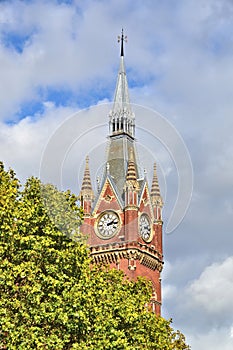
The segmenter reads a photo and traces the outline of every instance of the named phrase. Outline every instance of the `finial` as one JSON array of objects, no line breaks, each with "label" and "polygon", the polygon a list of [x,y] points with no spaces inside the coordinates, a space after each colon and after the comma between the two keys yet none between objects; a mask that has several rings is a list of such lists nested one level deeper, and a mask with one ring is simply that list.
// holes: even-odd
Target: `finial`
[{"label": "finial", "polygon": [[88,198],[92,200],[94,199],[94,193],[92,189],[90,173],[89,166],[89,158],[87,155],[85,162],[85,168],[84,173],[83,180],[80,193],[80,198],[84,197]]},{"label": "finial", "polygon": [[124,42],[127,42],[127,36],[125,36],[123,32],[123,28],[122,27],[122,32],[121,36],[118,36],[118,42],[121,42],[121,56],[124,56]]},{"label": "finial", "polygon": [[152,183],[151,192],[152,203],[153,205],[157,205],[159,204],[162,208],[163,204],[162,199],[160,194],[160,190],[158,180],[156,168],[156,163],[154,163],[154,167]]},{"label": "finial", "polygon": [[97,191],[100,192],[100,178],[98,175],[96,180],[97,182]]},{"label": "finial", "polygon": [[132,146],[129,150],[128,168],[127,170],[126,179],[128,181],[133,181],[137,182],[137,178],[135,165],[134,158],[133,150]]},{"label": "finial", "polygon": [[110,166],[109,162],[107,162],[106,166],[107,174],[109,174]]}]

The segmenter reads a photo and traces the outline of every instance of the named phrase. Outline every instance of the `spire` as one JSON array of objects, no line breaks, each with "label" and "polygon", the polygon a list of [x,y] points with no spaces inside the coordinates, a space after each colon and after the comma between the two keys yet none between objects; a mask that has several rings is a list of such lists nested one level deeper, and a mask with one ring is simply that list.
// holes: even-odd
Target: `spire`
[{"label": "spire", "polygon": [[133,157],[133,151],[131,147],[129,155],[128,169],[127,171],[126,178],[127,182],[136,181],[137,181],[135,165]]},{"label": "spire", "polygon": [[137,179],[137,175],[136,170],[135,163],[133,155],[133,149],[131,148],[129,153],[128,170],[127,168],[126,179],[126,185],[127,187],[131,187],[136,190],[140,189],[139,188],[139,185]]},{"label": "spire", "polygon": [[161,208],[163,205],[163,203],[162,198],[160,194],[160,190],[158,180],[156,168],[156,163],[154,163],[154,167],[153,178],[152,182],[151,193],[152,205],[154,206],[159,205]]},{"label": "spire", "polygon": [[122,33],[120,37],[118,37],[118,42],[121,42],[121,51],[120,64],[117,81],[114,100],[113,108],[109,115],[110,119],[109,125],[110,131],[110,135],[120,134],[124,133],[134,137],[134,115],[131,110],[127,80],[124,62],[124,41],[125,43],[127,38],[124,34],[122,28]]},{"label": "spire", "polygon": [[131,148],[129,152],[128,169],[127,168],[126,179],[124,188],[125,194],[125,205],[128,206],[137,206],[138,202],[138,200],[139,184],[137,180],[136,171],[134,159],[133,149]]},{"label": "spire", "polygon": [[[136,175],[135,179],[139,178],[139,172],[137,162],[135,140],[134,136],[135,132],[135,119],[134,114],[131,109],[127,80],[124,62],[124,45],[126,38],[122,30],[121,36],[118,37],[118,41],[121,45],[120,52],[120,65],[117,80],[114,101],[112,109],[109,114],[109,143],[107,153],[107,161],[109,164],[109,173],[112,177],[118,191],[119,195],[123,200],[124,196],[124,191],[126,183],[126,178],[130,156],[130,149],[132,149],[134,166]],[[107,174],[107,169],[104,173]]]},{"label": "spire", "polygon": [[81,189],[80,196],[82,198],[93,200],[94,198],[94,193],[92,189],[90,174],[89,165],[89,158],[87,155],[86,160],[84,175]]}]

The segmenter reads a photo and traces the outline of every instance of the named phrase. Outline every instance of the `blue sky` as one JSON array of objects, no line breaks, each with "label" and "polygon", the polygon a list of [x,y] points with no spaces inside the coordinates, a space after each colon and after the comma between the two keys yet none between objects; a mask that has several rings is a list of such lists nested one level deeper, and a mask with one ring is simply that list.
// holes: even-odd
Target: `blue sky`
[{"label": "blue sky", "polygon": [[[232,100],[233,82],[233,38],[232,33],[233,5],[231,0],[151,1],[114,0],[106,1],[48,1],[44,0],[22,1],[0,1],[0,157],[7,167],[13,167],[22,181],[32,175],[39,175],[41,158],[56,130],[60,130],[70,117],[84,108],[94,107],[78,114],[77,131],[87,129],[67,152],[63,164],[62,173],[64,185],[78,193],[86,154],[90,153],[90,163],[93,180],[100,171],[104,156],[108,129],[108,113],[114,93],[119,62],[119,49],[117,38],[123,26],[128,39],[125,49],[125,60],[131,101],[162,115],[182,137],[189,151],[193,165],[194,185],[190,206],[182,222],[172,234],[164,236],[165,266],[163,276],[163,310],[164,316],[173,318],[175,327],[184,332],[194,350],[218,349],[229,350],[233,348],[233,283],[232,278],[233,262],[232,239],[233,209],[233,165],[232,156],[233,104]],[[140,128],[148,116],[135,106],[138,145],[158,162],[160,171],[160,181],[164,197],[167,190],[163,221],[167,222],[176,198],[178,177],[174,162],[164,146]],[[143,161],[150,180],[153,163],[148,155]]]}]

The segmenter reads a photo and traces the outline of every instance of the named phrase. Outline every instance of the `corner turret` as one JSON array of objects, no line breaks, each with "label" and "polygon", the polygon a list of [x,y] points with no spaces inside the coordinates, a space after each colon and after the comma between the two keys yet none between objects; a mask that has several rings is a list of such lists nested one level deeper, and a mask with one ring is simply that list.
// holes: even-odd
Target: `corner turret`
[{"label": "corner turret", "polygon": [[160,190],[158,180],[156,167],[156,163],[154,163],[154,167],[152,183],[151,192],[151,200],[154,212],[155,220],[157,221],[161,221],[162,219],[162,212],[163,202],[162,198],[160,194]]},{"label": "corner turret", "polygon": [[81,190],[79,196],[79,198],[81,202],[81,206],[83,207],[84,211],[84,216],[86,215],[90,215],[93,201],[94,201],[94,193],[92,187],[90,174],[89,165],[89,158],[87,155],[86,160],[84,175]]}]

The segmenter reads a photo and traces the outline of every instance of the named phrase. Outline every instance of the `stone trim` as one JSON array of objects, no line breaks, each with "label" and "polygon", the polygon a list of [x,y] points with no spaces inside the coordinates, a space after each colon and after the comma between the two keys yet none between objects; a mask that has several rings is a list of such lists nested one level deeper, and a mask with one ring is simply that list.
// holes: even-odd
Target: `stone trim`
[{"label": "stone trim", "polygon": [[163,268],[163,264],[162,257],[154,248],[145,244],[141,244],[140,242],[135,241],[131,242],[126,242],[116,243],[99,246],[94,246],[90,248],[90,253],[93,263],[103,263],[107,264],[114,263],[119,264],[120,260],[124,259],[133,260],[139,260],[140,264],[141,264],[152,270],[157,270],[161,272]]}]

